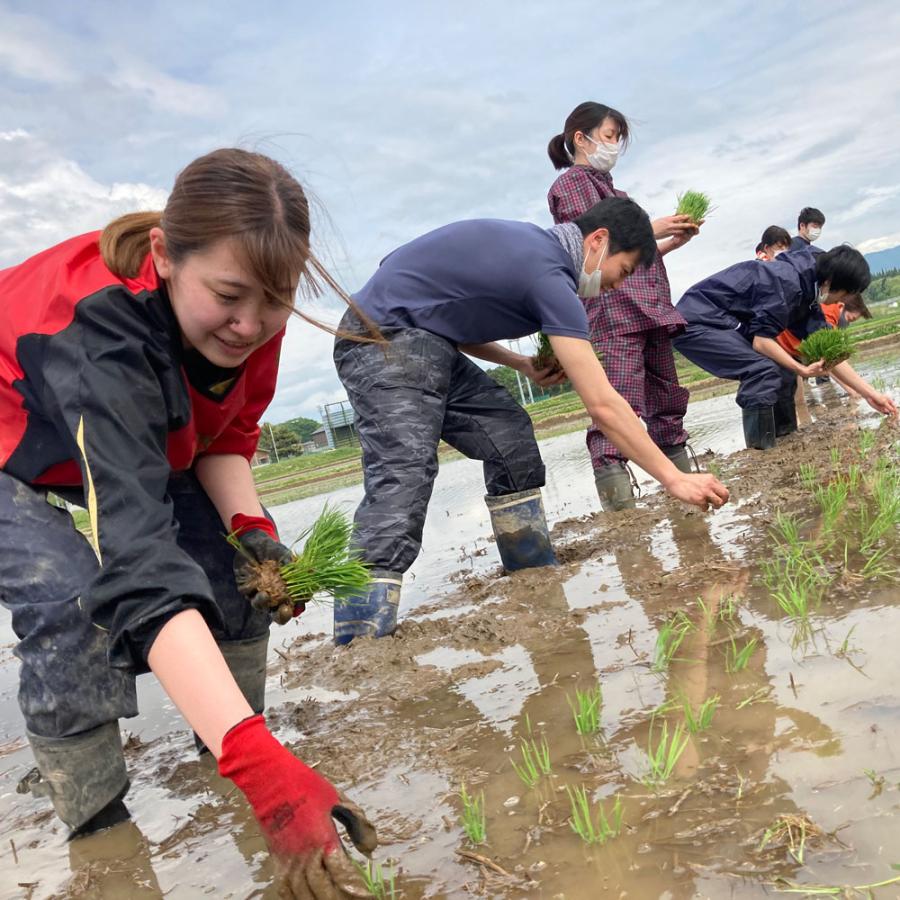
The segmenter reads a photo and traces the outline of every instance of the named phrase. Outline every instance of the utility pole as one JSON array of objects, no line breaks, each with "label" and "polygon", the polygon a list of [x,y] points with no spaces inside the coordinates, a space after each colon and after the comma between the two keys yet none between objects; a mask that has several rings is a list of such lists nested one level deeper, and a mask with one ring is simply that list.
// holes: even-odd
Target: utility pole
[{"label": "utility pole", "polygon": [[267,423],[270,435],[272,446],[276,461],[276,463],[280,461],[278,453],[274,434],[271,423]]}]

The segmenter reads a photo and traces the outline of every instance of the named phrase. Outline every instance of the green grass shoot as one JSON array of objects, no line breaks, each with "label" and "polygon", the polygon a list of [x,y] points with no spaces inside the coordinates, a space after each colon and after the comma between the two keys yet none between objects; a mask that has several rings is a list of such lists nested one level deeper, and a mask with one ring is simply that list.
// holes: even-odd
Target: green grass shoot
[{"label": "green grass shoot", "polygon": [[839,467],[841,463],[842,454],[840,448],[836,447],[831,447],[829,453],[830,451],[830,460],[833,467]]},{"label": "green grass shoot", "polygon": [[660,627],[655,647],[653,670],[657,672],[662,672],[667,670],[670,663],[688,634],[695,627],[683,611],[679,611]]},{"label": "green grass shoot", "polygon": [[688,215],[694,223],[698,224],[706,218],[711,210],[711,199],[704,193],[692,190],[688,190],[677,197],[676,215]]},{"label": "green grass shoot", "polygon": [[571,807],[570,826],[575,834],[588,844],[604,844],[621,833],[624,813],[620,796],[616,796],[613,806],[608,817],[602,803],[596,803],[596,815],[592,811],[592,805],[586,789],[582,786],[574,789],[566,785]]},{"label": "green grass shoot", "polygon": [[295,543],[306,539],[303,547],[294,560],[281,568],[281,574],[292,597],[297,601],[304,601],[320,593],[328,594],[339,600],[345,595],[364,590],[371,580],[368,566],[360,560],[358,551],[351,547],[353,525],[351,519],[339,509],[326,505],[322,513],[312,526],[300,535]]},{"label": "green grass shoot", "polygon": [[486,842],[486,818],[484,810],[484,795],[483,790],[478,797],[470,796],[467,791],[464,782],[459,793],[462,806],[461,824],[466,835],[471,843],[476,846]]},{"label": "green grass shoot", "polygon": [[602,703],[602,688],[599,682],[595,687],[583,692],[576,688],[574,700],[567,696],[568,703],[571,709],[578,734],[585,735],[595,734],[600,731],[600,722]]},{"label": "green grass shoot", "polygon": [[685,697],[682,702],[685,722],[688,731],[693,734],[707,730],[710,726],[715,712],[720,700],[720,695],[715,695],[706,699],[695,712],[689,699]]},{"label": "green grass shoot", "polygon": [[876,432],[870,429],[861,429],[858,436],[858,447],[861,455],[866,456],[870,450],[874,448],[876,441]]},{"label": "green grass shoot", "polygon": [[533,736],[520,742],[521,764],[511,759],[511,764],[520,779],[526,787],[533,788],[538,782],[542,775],[550,775],[552,770],[549,747],[546,738],[542,736],[540,743]]},{"label": "green grass shoot", "polygon": [[367,860],[360,862],[353,860],[365,883],[366,888],[375,900],[396,900],[397,896],[393,863],[389,862],[386,867],[373,860]]},{"label": "green grass shoot", "polygon": [[823,527],[825,531],[831,531],[845,509],[848,501],[850,486],[847,481],[834,481],[824,485],[816,485],[813,489],[813,495],[822,512],[823,518]]},{"label": "green grass shoot", "polygon": [[757,646],[757,639],[753,638],[746,642],[743,646],[739,646],[732,635],[729,644],[726,645],[726,671],[731,674],[737,673],[744,670],[747,666]]},{"label": "green grass shoot", "polygon": [[850,358],[854,353],[853,340],[846,330],[842,329],[822,328],[808,336],[799,344],[798,351],[806,365],[823,359],[826,370]]},{"label": "green grass shoot", "polygon": [[800,481],[807,490],[813,490],[818,482],[818,474],[816,468],[813,464],[805,463],[801,463],[799,469]]},{"label": "green grass shoot", "polygon": [[655,787],[663,785],[669,780],[679,759],[684,751],[690,738],[689,734],[685,734],[685,727],[683,723],[678,723],[670,736],[667,722],[663,720],[658,739],[654,745],[654,722],[651,723],[648,741],[647,753],[649,769],[642,781],[646,786]]},{"label": "green grass shoot", "polygon": [[803,865],[807,839],[812,836],[821,836],[821,831],[806,816],[791,814],[785,814],[778,817],[765,831],[759,846],[759,850],[763,850],[771,843],[784,844],[789,853],[799,864]]}]

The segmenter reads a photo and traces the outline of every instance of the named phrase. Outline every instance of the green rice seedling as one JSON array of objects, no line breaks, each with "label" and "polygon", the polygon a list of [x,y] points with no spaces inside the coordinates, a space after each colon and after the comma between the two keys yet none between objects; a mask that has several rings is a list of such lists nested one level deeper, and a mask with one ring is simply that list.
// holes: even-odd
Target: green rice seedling
[{"label": "green rice seedling", "polygon": [[566,787],[571,806],[570,827],[585,843],[602,845],[612,838],[616,837],[621,833],[624,813],[621,798],[618,794],[608,817],[602,803],[596,803],[596,815],[592,814],[591,802],[586,789],[582,786],[576,788]]},{"label": "green rice seedling", "polygon": [[845,479],[850,491],[854,492],[859,488],[861,481],[861,469],[860,465],[855,463],[848,466]]},{"label": "green rice seedling", "polygon": [[[841,885],[837,886],[806,884],[796,884],[784,878],[776,878],[774,883],[776,890],[780,893],[801,894],[806,897],[821,896],[834,896],[846,899],[855,897],[866,898],[874,898],[873,890],[900,882],[900,875],[892,878],[873,883],[858,885]],[[900,869],[900,865],[892,864],[891,868],[895,870]]]},{"label": "green rice seedling", "polygon": [[861,455],[866,456],[873,447],[875,446],[877,437],[875,431],[868,429],[861,429],[858,435],[858,447]]},{"label": "green rice seedling", "polygon": [[655,647],[653,670],[657,672],[662,672],[666,670],[689,632],[694,629],[694,625],[684,613],[680,611],[660,627]]},{"label": "green rice seedling", "polygon": [[484,795],[483,790],[478,797],[470,796],[467,792],[464,782],[459,793],[462,804],[461,824],[466,835],[471,843],[476,846],[486,842],[486,818],[484,810]]},{"label": "green rice seedling", "polygon": [[794,814],[785,814],[778,817],[765,831],[758,850],[763,850],[770,844],[784,844],[789,853],[799,864],[803,865],[806,845],[808,838],[822,837],[822,832],[808,817]]},{"label": "green rice seedling", "polygon": [[735,705],[735,710],[741,710],[748,706],[751,706],[757,703],[768,699],[771,694],[773,689],[771,685],[758,688],[750,695]]},{"label": "green rice seedling", "polygon": [[[264,594],[269,598],[269,607],[279,625],[291,620],[295,604],[308,602],[316,595],[331,595],[337,603],[349,595],[366,589],[370,581],[369,567],[359,558],[359,552],[351,547],[353,525],[349,517],[339,509],[326,505],[322,513],[312,526],[301,534],[295,543],[305,540],[303,548],[291,561],[279,567],[273,560],[253,564],[243,586],[248,591]],[[230,534],[227,539],[240,552],[245,552],[238,538]]]},{"label": "green rice seedling", "polygon": [[807,463],[802,463],[799,468],[800,479],[803,486],[808,490],[812,490],[818,483],[818,474],[815,466]]},{"label": "green rice seedling", "polygon": [[721,479],[722,473],[722,467],[719,463],[714,460],[709,460],[706,464],[706,470],[711,474]]},{"label": "green rice seedling", "polygon": [[805,338],[799,345],[798,350],[805,364],[809,365],[820,360],[824,361],[825,369],[829,369],[850,358],[854,351],[853,340],[846,330],[838,329],[822,328]]},{"label": "green rice seedling", "polygon": [[693,734],[707,730],[710,726],[716,709],[720,701],[720,695],[715,695],[704,700],[695,713],[688,698],[683,698],[683,706],[685,723],[688,731]]},{"label": "green rice seedling", "polygon": [[692,190],[688,190],[677,197],[676,215],[686,215],[690,217],[691,221],[698,225],[701,222],[708,216],[712,209],[710,198],[704,193]]},{"label": "green rice seedling", "polygon": [[585,735],[595,734],[600,731],[600,720],[602,704],[602,687],[598,682],[596,686],[586,691],[581,691],[576,688],[574,700],[566,696],[572,712],[578,734]]},{"label": "green rice seedling", "polygon": [[739,648],[733,636],[732,636],[728,645],[726,645],[726,671],[731,674],[737,673],[744,670],[747,666],[756,648],[758,642],[756,638],[752,638]]},{"label": "green rice seedling", "polygon": [[541,775],[548,775],[552,773],[549,747],[546,738],[542,737],[539,745],[533,736],[520,742],[520,753],[523,761],[519,764],[514,760],[509,760],[517,775],[526,787],[533,788],[540,779]]},{"label": "green rice seedling", "polygon": [[830,459],[832,467],[839,467],[841,463],[841,451],[839,447],[830,448]]},{"label": "green rice seedling", "polygon": [[[556,371],[561,371],[561,366],[554,352],[551,344],[547,335],[542,332],[538,334],[537,348],[535,353],[532,357],[532,362],[535,368],[540,370],[550,368]],[[594,350],[597,360],[603,363],[603,355],[601,351]]]},{"label": "green rice seedling", "polygon": [[813,490],[814,497],[822,512],[823,518],[823,528],[826,532],[831,530],[847,505],[849,490],[849,484],[845,481],[835,481],[824,485],[817,485]]},{"label": "green rice seedling", "polygon": [[396,890],[393,862],[389,862],[386,867],[372,859],[362,862],[353,861],[359,871],[365,883],[366,888],[375,900],[396,900],[397,895]]},{"label": "green rice seedling", "polygon": [[732,595],[723,596],[720,601],[719,610],[719,620],[724,623],[732,622],[736,619],[739,606],[739,598],[732,594]]},{"label": "green rice seedling", "polygon": [[685,734],[685,727],[683,723],[678,723],[670,736],[667,723],[664,719],[657,743],[654,746],[654,723],[651,722],[647,751],[649,770],[642,780],[645,785],[652,787],[661,786],[669,780],[680,757],[684,751],[690,738],[689,734]]},{"label": "green rice seedling", "polygon": [[719,615],[711,606],[707,605],[700,596],[695,602],[701,611],[703,623],[705,627],[706,632],[711,635],[715,630],[718,621]]},{"label": "green rice seedling", "polygon": [[898,580],[897,565],[885,561],[888,557],[889,549],[885,547],[878,550],[871,554],[862,568],[859,572],[859,576],[865,580],[889,580],[894,581]]}]

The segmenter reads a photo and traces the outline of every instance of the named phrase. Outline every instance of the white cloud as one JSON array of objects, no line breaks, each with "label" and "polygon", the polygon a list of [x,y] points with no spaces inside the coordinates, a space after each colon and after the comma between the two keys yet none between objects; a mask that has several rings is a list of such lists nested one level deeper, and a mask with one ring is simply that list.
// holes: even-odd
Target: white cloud
[{"label": "white cloud", "polygon": [[868,254],[891,248],[900,245],[900,231],[863,241],[857,245],[857,249],[864,254]]}]

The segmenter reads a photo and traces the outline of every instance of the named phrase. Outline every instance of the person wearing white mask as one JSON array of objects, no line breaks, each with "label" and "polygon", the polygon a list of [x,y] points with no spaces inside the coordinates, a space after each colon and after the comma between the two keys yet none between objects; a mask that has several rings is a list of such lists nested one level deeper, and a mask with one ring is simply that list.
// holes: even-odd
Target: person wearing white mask
[{"label": "person wearing white mask", "polygon": [[437,449],[441,438],[467,457],[483,461],[487,503],[500,558],[506,571],[556,564],[540,497],[546,474],[528,413],[468,356],[513,368],[540,384],[558,383],[563,377],[555,367],[536,369],[533,359],[497,343],[542,331],[591,418],[620,450],[660,481],[672,496],[703,508],[722,505],[729,493],[711,474],[684,474],[654,445],[629,406],[610,385],[588,339],[587,317],[579,296],[614,289],[626,276],[653,262],[657,248],[647,214],[631,200],[610,197],[573,222],[546,229],[529,223],[482,218],[449,224],[419,237],[389,253],[367,283],[354,294],[355,310],[344,318],[338,334],[368,333],[365,319],[377,324],[383,343],[338,338],[334,351],[335,364],[350,401],[363,454],[365,496],[356,513],[354,539],[373,576],[370,588],[334,606],[335,640],[341,645],[362,636],[384,637],[395,631],[402,577],[419,553],[426,512],[437,470]]},{"label": "person wearing white mask", "polygon": [[[634,272],[615,290],[586,297],[584,303],[589,322],[591,343],[602,356],[608,380],[644,421],[651,438],[681,471],[692,471],[686,447],[688,436],[683,424],[689,393],[678,382],[671,340],[684,329],[684,320],[673,308],[663,255],[686,244],[700,229],[688,216],[670,215],[651,222],[658,248],[651,266]],[[628,195],[614,187],[611,172],[629,141],[629,124],[622,113],[601,103],[585,102],[576,107],[566,120],[563,132],[551,139],[547,152],[555,168],[566,170],[553,182],[548,195],[550,211],[556,224],[572,222],[604,198]],[[631,476],[626,467],[629,458],[594,424],[587,431],[587,441],[602,509],[611,511],[635,507]]]},{"label": "person wearing white mask", "polygon": [[825,222],[825,216],[819,209],[811,207],[804,207],[798,217],[798,235],[792,239],[790,250],[806,249],[816,254],[824,252],[822,248],[815,246],[815,242],[820,238]]}]

